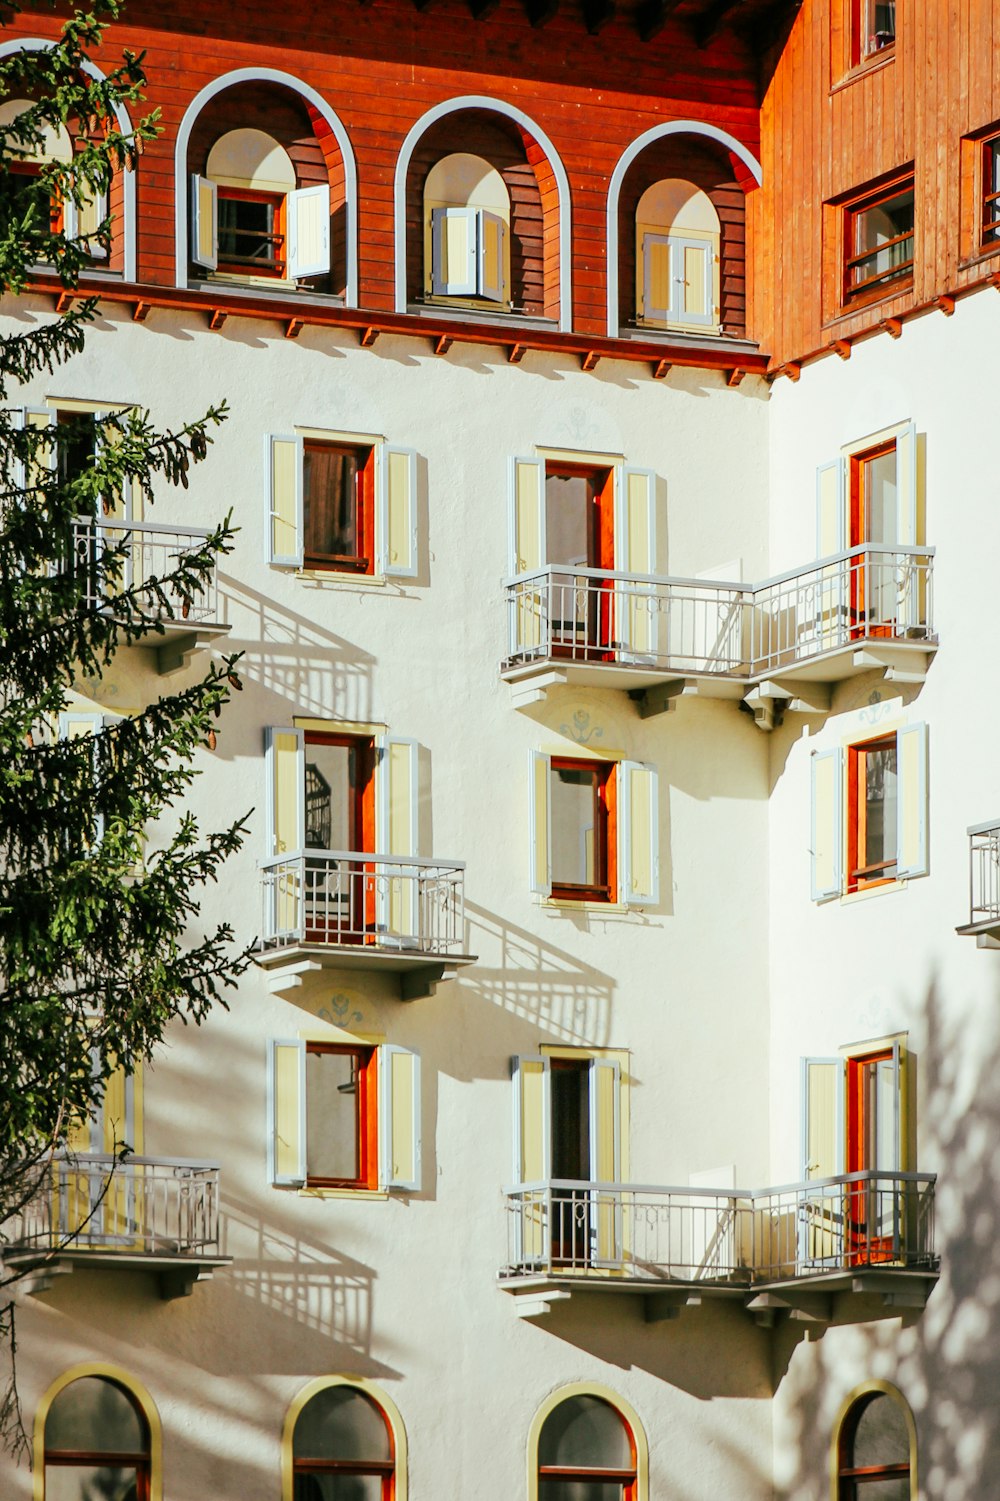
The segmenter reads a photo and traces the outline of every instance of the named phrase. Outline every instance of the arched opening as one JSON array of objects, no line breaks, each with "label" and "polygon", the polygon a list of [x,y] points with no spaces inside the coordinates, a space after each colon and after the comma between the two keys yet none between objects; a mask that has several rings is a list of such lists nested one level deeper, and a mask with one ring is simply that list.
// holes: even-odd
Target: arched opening
[{"label": "arched opening", "polygon": [[313,105],[290,88],[267,81],[246,80],[222,90],[207,101],[190,128],[186,154],[190,199],[188,231],[189,275],[290,289],[301,284],[305,289],[344,296],[347,277],[347,211],[344,161],[334,136]]},{"label": "arched opening", "polygon": [[537,1459],[538,1501],[637,1501],[637,1458],[635,1438],[629,1425],[617,1408],[603,1397],[578,1392],[561,1401],[546,1417],[539,1434]]},{"label": "arched opening", "polygon": [[[414,146],[406,175],[406,294],[408,303],[455,304],[495,312],[502,310],[531,317],[558,319],[560,310],[560,205],[553,171],[545,153],[521,123],[483,108],[453,111],[432,122]],[[463,151],[451,149],[460,141]]]},{"label": "arched opening", "polygon": [[[31,202],[38,204],[37,192],[47,167],[57,164],[70,167],[74,159],[76,134],[71,120],[69,128],[61,123],[45,123],[41,128],[41,141],[18,136],[16,121],[24,112],[33,108],[39,101],[26,98],[6,100],[0,107],[0,129],[7,144],[5,196],[9,199],[8,214],[23,218]],[[110,247],[116,268],[120,269],[123,237],[113,229],[110,246],[98,237],[98,232],[109,212],[109,200],[115,199],[116,223],[121,219],[121,172],[116,172],[112,180],[111,192],[93,192],[81,185],[81,202],[63,196],[56,184],[48,184],[36,211],[36,223],[39,208],[47,208],[48,222],[45,228],[70,240],[82,241],[91,259],[101,263],[108,261]]]},{"label": "arched opening", "polygon": [[625,170],[618,199],[618,316],[620,328],[655,329],[744,337],[746,326],[745,192],[741,182],[748,172],[741,161],[739,180],[733,155],[720,143],[691,134],[672,133],[648,144]]},{"label": "arched opening", "polygon": [[901,1397],[892,1390],[880,1388],[862,1393],[851,1401],[842,1417],[837,1438],[836,1501],[908,1501],[916,1495],[915,1454],[915,1430],[911,1416]]},{"label": "arched opening", "polygon": [[103,1376],[84,1375],[63,1386],[52,1399],[45,1416],[43,1432],[44,1501],[91,1501],[95,1497],[114,1497],[116,1501],[151,1501],[151,1441],[149,1425],[137,1399],[122,1383]]},{"label": "arched opening", "polygon": [[292,1501],[383,1501],[393,1501],[396,1470],[392,1426],[384,1411],[372,1397],[353,1385],[338,1383],[320,1388],[305,1402],[294,1421],[292,1436]]}]

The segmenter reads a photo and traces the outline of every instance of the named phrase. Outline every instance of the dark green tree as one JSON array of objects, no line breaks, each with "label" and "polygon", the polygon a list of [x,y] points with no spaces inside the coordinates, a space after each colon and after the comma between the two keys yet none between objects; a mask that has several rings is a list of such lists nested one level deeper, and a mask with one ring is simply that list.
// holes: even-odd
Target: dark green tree
[{"label": "dark green tree", "polygon": [[[198,748],[215,745],[215,720],[238,680],[236,657],[214,661],[201,680],[83,738],[59,738],[74,683],[106,676],[119,649],[163,630],[163,622],[188,616],[232,540],[228,518],[204,541],[138,584],[129,570],[130,536],[99,526],[131,494],[149,506],[163,485],[187,485],[192,465],[205,458],[224,405],[177,431],[157,431],[144,411],[102,413],[97,445],[92,418],[55,429],[22,424],[20,387],[81,351],[98,299],[76,295],[65,312],[0,334],[0,1166],[0,1242],[8,1241],[40,1195],[73,1126],[98,1111],[110,1072],[148,1059],[175,1018],[199,1023],[248,961],[225,924],[205,933],[198,920],[201,891],[243,839],[243,823],[204,835],[184,807]],[[74,295],[97,247],[111,247],[111,217],[94,226],[94,203],[109,200],[114,174],[131,171],[157,123],[150,114],[128,135],[116,127],[115,104],[142,105],[143,58],[128,53],[100,79],[83,69],[118,4],[111,0],[98,13],[74,14],[51,49],[16,52],[0,62],[0,98],[28,104],[0,130],[0,285],[8,297],[24,292],[41,269]],[[0,1336],[14,1369],[13,1266],[0,1272]],[[0,1437],[15,1445],[23,1440],[13,1380],[0,1406]],[[74,142],[71,161],[51,160],[41,148],[61,128]],[[67,227],[86,223],[89,237],[72,238]]]}]

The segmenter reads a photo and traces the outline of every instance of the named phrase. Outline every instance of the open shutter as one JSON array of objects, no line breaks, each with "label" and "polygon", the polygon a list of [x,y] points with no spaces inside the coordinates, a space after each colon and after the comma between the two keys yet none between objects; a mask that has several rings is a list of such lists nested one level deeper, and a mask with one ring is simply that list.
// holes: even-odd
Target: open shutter
[{"label": "open shutter", "polygon": [[437,208],[432,210],[432,291],[438,295],[461,296],[476,296],[478,288],[478,211],[471,208]]},{"label": "open shutter", "polygon": [[516,1183],[535,1183],[548,1180],[551,1170],[551,1105],[549,1060],[545,1058],[522,1056],[513,1059],[514,1178]]},{"label": "open shutter", "polygon": [[266,732],[267,822],[267,848],[269,857],[296,854],[304,847],[304,791],[305,775],[304,732],[294,728],[268,728]]},{"label": "open shutter", "polygon": [[127,1074],[122,1066],[116,1067],[106,1081],[103,1108],[102,1145],[97,1149],[110,1154],[119,1150],[126,1143],[137,1156],[143,1153],[142,1110],[142,1065],[139,1061],[131,1074]]},{"label": "open shutter", "polygon": [[530,805],[529,814],[530,872],[530,891],[546,897],[551,896],[551,822],[549,788],[551,759],[548,754],[533,750],[530,754]]},{"label": "open shutter", "polygon": [[620,1066],[617,1060],[596,1058],[590,1063],[589,1078],[589,1097],[591,1127],[590,1156],[590,1171],[592,1182],[619,1182],[621,1177],[621,1139]]},{"label": "open shutter", "polygon": [[925,722],[903,727],[897,734],[897,877],[901,879],[926,875],[929,869],[928,830],[928,728]]},{"label": "open shutter", "polygon": [[415,577],[418,570],[416,451],[408,448],[380,446],[378,454],[379,470],[378,484],[379,506],[377,547],[379,572],[386,576]]},{"label": "open shutter", "polygon": [[327,273],[330,269],[330,191],[327,183],[288,192],[285,201],[287,244],[286,271],[290,278],[302,278]]},{"label": "open shutter", "polygon": [[505,301],[505,271],[507,226],[500,217],[486,210],[479,210],[478,218],[478,292],[483,298],[498,302]]},{"label": "open shutter", "polygon": [[670,240],[673,260],[673,275],[676,294],[674,301],[676,319],[686,325],[712,326],[715,322],[714,305],[714,254],[712,245],[704,241],[674,236]]},{"label": "open shutter", "polygon": [[303,560],[303,443],[301,438],[293,435],[273,435],[266,438],[266,471],[267,479],[266,558],[269,563],[285,566],[302,567]]},{"label": "open shutter", "polygon": [[218,229],[217,188],[215,182],[194,173],[191,178],[191,212],[190,249],[191,259],[194,264],[212,270],[218,267]]},{"label": "open shutter", "polygon": [[843,551],[845,547],[845,461],[841,456],[817,468],[817,557],[824,558]]},{"label": "open shutter", "polygon": [[658,774],[653,766],[624,760],[618,764],[616,775],[617,786],[618,850],[620,900],[627,905],[638,906],[656,905],[659,901],[658,804]]},{"label": "open shutter", "polygon": [[[619,466],[615,474],[615,571],[636,575],[649,575],[655,573],[656,559],[655,509],[655,474],[649,470]],[[658,613],[655,607],[655,592],[650,586],[619,581],[615,586],[615,619],[611,637],[619,642],[622,656],[632,660],[655,654]]]},{"label": "open shutter", "polygon": [[845,1075],[843,1058],[806,1057],[802,1061],[802,1177],[807,1180],[838,1176],[844,1172],[844,1111]]},{"label": "open shutter", "polygon": [[376,877],[377,922],[380,943],[411,947],[419,944],[420,908],[417,871],[413,866],[393,865],[391,856],[413,857],[418,852],[418,745],[415,740],[380,737],[376,774],[376,852],[387,859]]},{"label": "open shutter", "polygon": [[917,438],[915,424],[911,422],[896,438],[896,478],[897,512],[896,539],[900,547],[913,547],[919,545],[918,530],[918,473]]},{"label": "open shutter", "polygon": [[645,232],[642,241],[642,313],[645,320],[666,323],[671,315],[671,297],[672,283],[670,238],[666,235]]},{"label": "open shutter", "polygon": [[381,1187],[417,1192],[421,1188],[420,1061],[418,1054],[394,1045],[384,1044],[379,1049],[379,1175]]},{"label": "open shutter", "polygon": [[825,901],[841,895],[843,888],[843,796],[843,751],[839,746],[826,751],[813,753],[811,761],[811,894],[814,901]]},{"label": "open shutter", "polygon": [[533,458],[515,458],[511,460],[509,478],[509,533],[510,547],[509,572],[511,576],[534,572],[545,565],[545,460]]},{"label": "open shutter", "polygon": [[268,1099],[269,1121],[268,1144],[268,1179],[275,1186],[302,1186],[306,1179],[306,1094],[305,1071],[306,1046],[303,1040],[271,1040],[268,1061]]}]

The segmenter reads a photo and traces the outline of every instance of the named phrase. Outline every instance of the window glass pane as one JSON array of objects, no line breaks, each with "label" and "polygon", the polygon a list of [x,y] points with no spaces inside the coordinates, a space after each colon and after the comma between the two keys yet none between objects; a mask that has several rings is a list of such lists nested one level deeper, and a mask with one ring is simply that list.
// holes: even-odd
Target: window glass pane
[{"label": "window glass pane", "polygon": [[552,1176],[557,1179],[586,1180],[590,1178],[589,1065],[565,1067],[559,1060],[551,1067],[552,1163]]},{"label": "window glass pane", "polygon": [[543,1478],[540,1481],[540,1501],[622,1501],[624,1490],[622,1482],[579,1479],[567,1480],[547,1480]]},{"label": "window glass pane", "polygon": [[275,243],[274,205],[266,200],[247,200],[230,198],[220,192],[218,196],[218,248],[220,261],[227,261],[270,269],[276,265]]},{"label": "window glass pane", "polygon": [[45,1468],[45,1501],[137,1501],[137,1471],[130,1467],[54,1466],[47,1464]]},{"label": "window glass pane", "polygon": [[555,885],[594,885],[600,880],[595,825],[595,773],[583,768],[553,766],[550,779],[550,797],[552,840],[552,880]]},{"label": "window glass pane", "polygon": [[359,474],[365,461],[358,453],[323,444],[304,445],[304,482],[303,505],[306,556],[360,557],[362,548],[358,509]]},{"label": "window glass pane", "polygon": [[295,1476],[294,1501],[380,1501],[383,1494],[382,1478],[378,1476],[325,1475],[319,1474],[300,1475]]},{"label": "window glass pane", "polygon": [[[909,1438],[905,1416],[899,1404],[888,1395],[880,1394],[867,1400],[856,1424],[851,1456],[848,1462],[848,1468],[867,1468],[909,1461]],[[895,1494],[886,1491],[886,1497]]]},{"label": "window glass pane", "polygon": [[896,859],[897,817],[897,751],[894,743],[890,746],[869,750],[865,757],[866,809],[866,837],[863,855],[864,865],[869,866]]},{"label": "window glass pane", "polygon": [[[391,1457],[388,1429],[381,1412],[375,1403],[354,1388],[339,1386],[324,1389],[311,1398],[300,1414],[294,1430],[293,1453],[295,1459],[333,1459],[375,1463],[389,1461]],[[368,1492],[363,1490],[359,1495],[367,1498]],[[341,1493],[337,1492],[337,1501],[342,1501]],[[328,1492],[322,1492],[325,1501]]]},{"label": "window glass pane", "polygon": [[592,538],[594,518],[593,514],[594,480],[588,475],[564,475],[547,473],[545,483],[546,556],[549,563],[593,566]]},{"label": "window glass pane", "polygon": [[308,1177],[356,1180],[359,1175],[357,1055],[346,1053],[316,1052],[306,1050],[306,1164]]},{"label": "window glass pane", "polygon": [[895,0],[867,0],[866,9],[866,25],[865,50],[868,54],[879,51],[893,43],[895,39]]},{"label": "window glass pane", "polygon": [[145,1425],[133,1403],[123,1390],[113,1382],[97,1377],[84,1377],[69,1384],[54,1399],[45,1422],[45,1452],[64,1451],[115,1454],[146,1453]]},{"label": "window glass pane", "polygon": [[313,849],[346,850],[351,849],[352,833],[352,752],[349,746],[307,743],[305,753],[305,847]]},{"label": "window glass pane", "polygon": [[1000,240],[1000,140],[994,140],[987,143],[985,150],[984,175],[984,200],[983,221],[984,239],[988,241]]},{"label": "window glass pane", "polygon": [[852,1501],[911,1501],[912,1495],[909,1478],[902,1476],[856,1482],[854,1488],[845,1493]]},{"label": "window glass pane", "polygon": [[865,492],[866,530],[865,540],[887,545],[894,545],[897,540],[897,461],[895,448],[891,451],[866,460],[863,466]]},{"label": "window glass pane", "polygon": [[850,269],[854,283],[864,283],[883,276],[889,278],[913,258],[914,194],[912,187],[855,215],[855,255],[862,258]]},{"label": "window glass pane", "polygon": [[[633,1462],[628,1431],[620,1415],[610,1404],[599,1398],[587,1395],[580,1395],[566,1399],[546,1419],[539,1441],[539,1464],[618,1469],[629,1469]],[[604,1501],[604,1496],[600,1495],[597,1501]]]},{"label": "window glass pane", "polygon": [[93,466],[96,439],[95,418],[93,414],[64,412],[57,415],[57,466],[60,483],[66,483],[80,476]]}]

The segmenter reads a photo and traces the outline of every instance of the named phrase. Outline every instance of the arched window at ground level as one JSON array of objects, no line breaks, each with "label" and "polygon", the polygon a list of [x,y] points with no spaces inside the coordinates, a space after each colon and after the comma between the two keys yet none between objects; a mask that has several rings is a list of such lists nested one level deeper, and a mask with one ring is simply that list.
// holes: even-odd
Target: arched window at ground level
[{"label": "arched window at ground level", "polygon": [[916,1432],[912,1415],[901,1394],[888,1383],[872,1383],[847,1400],[835,1434],[834,1479],[833,1501],[913,1501],[917,1494],[916,1477]]},{"label": "arched window at ground level", "polygon": [[565,1387],[551,1395],[536,1413],[528,1437],[528,1501],[648,1501],[648,1449],[642,1424],[630,1405],[608,1389],[582,1384]]},{"label": "arched window at ground level", "polygon": [[295,1397],[286,1416],[282,1448],[282,1501],[406,1501],[407,1485],[406,1437],[398,1410],[386,1394],[361,1378],[327,1377],[314,1380]]},{"label": "arched window at ground level", "polygon": [[57,1383],[40,1405],[35,1434],[36,1501],[157,1501],[161,1493],[158,1471],[159,1435],[152,1432],[150,1402],[123,1379],[92,1368],[82,1368],[78,1374],[70,1372]]}]

